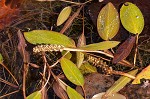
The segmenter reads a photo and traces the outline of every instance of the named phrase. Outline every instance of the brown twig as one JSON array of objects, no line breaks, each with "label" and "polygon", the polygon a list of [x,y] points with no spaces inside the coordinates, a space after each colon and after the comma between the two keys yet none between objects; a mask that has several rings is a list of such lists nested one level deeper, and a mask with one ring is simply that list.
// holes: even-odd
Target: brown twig
[{"label": "brown twig", "polygon": [[19,84],[15,77],[14,76],[5,65],[1,62],[0,61],[0,65],[1,65],[5,68],[15,81],[18,86]]},{"label": "brown twig", "polygon": [[0,77],[0,82],[2,82],[12,87],[17,88],[18,88],[18,86],[11,83],[1,78]]}]

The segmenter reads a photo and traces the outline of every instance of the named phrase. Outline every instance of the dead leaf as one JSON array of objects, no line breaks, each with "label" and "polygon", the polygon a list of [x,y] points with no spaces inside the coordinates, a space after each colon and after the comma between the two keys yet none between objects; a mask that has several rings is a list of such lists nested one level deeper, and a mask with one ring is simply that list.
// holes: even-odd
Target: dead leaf
[{"label": "dead leaf", "polygon": [[15,18],[19,15],[19,11],[20,12],[18,8],[11,8],[11,4],[8,4],[7,7],[5,3],[6,1],[5,0],[1,0],[0,3],[0,30],[1,30],[5,27],[9,25],[14,19],[17,19]]},{"label": "dead leaf", "polygon": [[127,57],[130,53],[132,49],[136,39],[136,36],[132,36],[130,37],[122,44],[121,44],[114,55],[114,57],[112,61],[113,63],[117,63],[121,61]]},{"label": "dead leaf", "polygon": [[68,99],[68,97],[64,89],[56,82],[54,82],[53,87],[53,89],[57,96],[62,99]]},{"label": "dead leaf", "polygon": [[18,30],[17,34],[19,39],[18,50],[23,58],[23,59],[25,63],[29,63],[30,61],[29,53],[25,50],[26,45],[25,40],[20,30]]}]

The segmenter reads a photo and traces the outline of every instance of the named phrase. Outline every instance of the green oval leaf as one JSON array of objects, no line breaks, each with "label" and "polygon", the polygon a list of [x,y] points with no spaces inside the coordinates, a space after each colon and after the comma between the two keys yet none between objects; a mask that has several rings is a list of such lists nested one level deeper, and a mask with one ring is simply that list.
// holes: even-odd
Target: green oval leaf
[{"label": "green oval leaf", "polygon": [[71,61],[65,58],[62,58],[60,62],[61,64],[62,69],[64,73],[68,80],[77,85],[83,86],[84,82],[84,80],[83,76],[80,71],[75,64]]},{"label": "green oval leaf", "polygon": [[42,97],[42,93],[39,91],[35,91],[37,92],[34,92],[28,96],[27,95],[27,99],[41,99]]},{"label": "green oval leaf", "polygon": [[[131,81],[131,78],[125,77],[127,76],[123,76],[121,77],[109,88],[106,92],[105,96],[108,96],[114,93],[116,93],[122,89],[125,85]],[[135,76],[138,71],[138,69],[134,70],[131,71],[127,73],[134,76]]]},{"label": "green oval leaf", "polygon": [[84,99],[82,95],[80,95],[77,91],[72,88],[68,86],[67,87],[67,93],[70,99]]},{"label": "green oval leaf", "polygon": [[130,32],[134,34],[138,34],[136,33],[140,34],[142,31],[144,27],[144,19],[142,13],[139,8],[135,5],[129,2],[125,2],[127,3],[124,3],[120,10],[120,14],[121,22],[125,29]]},{"label": "green oval leaf", "polygon": [[99,34],[102,39],[107,40],[112,39],[117,33],[119,29],[120,22],[119,20],[119,16],[117,11],[113,4],[109,2],[106,6],[103,7],[98,16],[97,21],[97,29]]},{"label": "green oval leaf", "polygon": [[57,19],[57,26],[61,25],[62,24],[67,20],[71,13],[72,9],[69,5],[68,7],[65,7],[60,13]]},{"label": "green oval leaf", "polygon": [[3,61],[3,57],[0,52],[0,63],[4,62]]},{"label": "green oval leaf", "polygon": [[75,47],[75,44],[73,40],[66,36],[60,33],[54,31],[42,30],[34,30],[30,32],[24,32],[25,39],[29,42],[33,44],[53,44],[64,45],[66,47]]},{"label": "green oval leaf", "polygon": [[95,51],[96,50],[104,50],[112,48],[117,46],[120,42],[116,41],[103,41],[103,42],[91,44],[84,46],[80,47],[80,49],[89,50]]}]

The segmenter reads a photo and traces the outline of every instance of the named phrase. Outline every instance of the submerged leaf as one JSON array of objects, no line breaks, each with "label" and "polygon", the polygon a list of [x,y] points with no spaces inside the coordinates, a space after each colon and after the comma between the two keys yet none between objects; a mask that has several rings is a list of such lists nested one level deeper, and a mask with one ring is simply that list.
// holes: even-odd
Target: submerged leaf
[{"label": "submerged leaf", "polygon": [[80,49],[89,50],[94,50],[92,51],[99,50],[104,50],[112,48],[117,46],[120,42],[116,41],[103,41],[103,42],[91,44],[81,47],[80,48]]},{"label": "submerged leaf", "polygon": [[119,20],[119,16],[117,11],[113,4],[109,2],[106,6],[103,7],[98,16],[97,21],[97,29],[99,34],[102,39],[107,40],[112,39],[117,33],[119,29],[120,22]]},{"label": "submerged leaf", "polygon": [[116,63],[117,63],[121,61],[127,57],[130,53],[132,49],[136,39],[136,36],[132,36],[130,37],[122,44],[121,44],[114,55],[113,61],[111,62]]},{"label": "submerged leaf", "polygon": [[66,36],[60,33],[54,31],[42,30],[34,30],[30,32],[24,32],[24,35],[27,41],[33,44],[55,44],[62,45],[66,47],[75,47],[75,44],[73,40]]},{"label": "submerged leaf", "polygon": [[125,2],[127,3],[124,3],[120,10],[120,14],[121,22],[125,29],[130,32],[134,34],[140,34],[142,31],[144,27],[144,19],[142,13],[139,8],[135,5],[129,2]]},{"label": "submerged leaf", "polygon": [[72,88],[68,86],[67,87],[67,93],[70,99],[84,99],[82,95],[80,95],[77,91]]},{"label": "submerged leaf", "polygon": [[[107,91],[106,92],[105,97],[106,97],[114,93],[116,93],[122,89],[125,85],[131,81],[131,78],[125,77],[127,76],[124,76],[120,77]],[[138,69],[134,70],[131,71],[127,73],[134,76],[135,76],[138,71]]]},{"label": "submerged leaf", "polygon": [[28,96],[27,95],[27,99],[41,99],[42,97],[42,93],[39,91],[35,91],[37,92],[34,92]]},{"label": "submerged leaf", "polygon": [[132,83],[133,84],[140,84],[141,83],[140,80],[143,79],[150,79],[150,65],[148,66],[141,71],[136,77]]},{"label": "submerged leaf", "polygon": [[83,86],[84,82],[84,80],[83,76],[80,71],[75,64],[71,61],[65,58],[62,58],[64,59],[60,59],[62,60],[60,61],[62,69],[65,75],[68,79],[69,80],[73,83],[77,85]]},{"label": "submerged leaf", "polygon": [[57,19],[57,26],[58,26],[64,23],[68,18],[72,10],[73,9],[69,6],[67,7],[65,7],[60,13]]}]

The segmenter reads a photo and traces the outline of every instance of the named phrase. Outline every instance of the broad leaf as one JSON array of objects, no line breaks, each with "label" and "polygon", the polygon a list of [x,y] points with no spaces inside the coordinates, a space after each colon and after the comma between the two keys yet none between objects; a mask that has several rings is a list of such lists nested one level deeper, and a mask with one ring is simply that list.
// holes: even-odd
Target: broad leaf
[{"label": "broad leaf", "polygon": [[27,41],[33,44],[53,44],[64,45],[66,47],[75,47],[75,44],[73,40],[68,37],[64,35],[54,31],[42,30],[34,30],[30,32],[25,32],[24,35]]},{"label": "broad leaf", "polygon": [[72,10],[73,9],[69,6],[67,7],[65,7],[60,13],[57,19],[57,26],[58,26],[64,23],[68,18]]},{"label": "broad leaf", "polygon": [[64,59],[60,59],[62,60],[60,61],[62,69],[65,75],[68,79],[69,80],[73,83],[77,85],[83,86],[84,82],[84,80],[83,76],[80,71],[75,64],[71,61],[65,58],[62,58]]},{"label": "broad leaf", "polygon": [[85,74],[97,72],[97,71],[96,67],[91,65],[87,62],[85,63],[83,63],[80,68],[79,68],[83,75],[84,74]]},{"label": "broad leaf", "polygon": [[[82,64],[84,59],[84,53],[80,52],[76,52],[77,60],[77,66],[79,69]],[[85,45],[86,45],[86,39],[84,35],[84,31],[80,36],[78,40],[78,42],[77,47],[81,47]]]},{"label": "broad leaf", "polygon": [[0,52],[0,63],[4,62],[3,61],[3,57]]},{"label": "broad leaf", "polygon": [[104,50],[112,48],[117,46],[120,42],[116,41],[103,41],[103,42],[91,44],[81,47],[80,48],[80,49],[89,50],[94,50],[92,51],[99,50]]},{"label": "broad leaf", "polygon": [[[114,93],[116,93],[122,89],[125,85],[131,81],[131,78],[125,77],[127,76],[123,76],[119,78],[111,87],[107,90],[105,95],[106,97]],[[128,72],[128,74],[135,76],[138,71],[137,69],[135,70],[131,70],[133,71]]]},{"label": "broad leaf", "polygon": [[134,34],[140,34],[142,31],[144,27],[144,19],[142,14],[139,8],[135,5],[129,2],[125,2],[127,3],[124,3],[120,10],[120,16],[122,24],[126,30]]},{"label": "broad leaf", "polygon": [[150,65],[148,66],[141,71],[136,77],[132,83],[133,84],[140,84],[141,83],[140,80],[144,78],[145,79],[150,79]]},{"label": "broad leaf", "polygon": [[127,57],[130,53],[132,49],[134,44],[135,44],[136,36],[132,36],[130,37],[122,44],[121,44],[114,55],[113,61],[111,62],[116,63],[117,63],[121,61]]},{"label": "broad leaf", "polygon": [[113,5],[113,4],[109,2],[106,6],[103,7],[98,16],[97,21],[97,29],[99,34],[102,39],[107,40],[112,39],[117,33],[119,29],[120,21],[119,22],[119,17],[118,13],[116,9]]},{"label": "broad leaf", "polygon": [[27,99],[41,99],[42,97],[42,93],[39,91],[35,91],[37,92],[34,92],[28,96],[27,95]]},{"label": "broad leaf", "polygon": [[67,87],[67,93],[70,99],[85,99],[81,96],[83,95],[81,95],[75,90],[68,86]]}]

